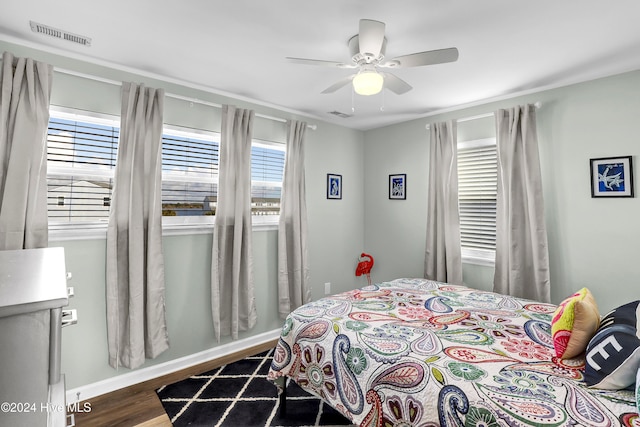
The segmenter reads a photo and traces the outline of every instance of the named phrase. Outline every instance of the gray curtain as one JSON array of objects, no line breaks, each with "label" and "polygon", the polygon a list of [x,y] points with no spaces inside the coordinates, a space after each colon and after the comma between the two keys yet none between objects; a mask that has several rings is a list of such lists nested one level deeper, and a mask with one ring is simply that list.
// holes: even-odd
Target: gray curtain
[{"label": "gray curtain", "polygon": [[550,302],[550,285],[547,234],[544,217],[544,208],[536,125],[536,109],[533,104],[506,109],[502,109],[496,112],[498,163],[497,211],[496,222],[496,254],[494,284],[494,292],[545,302]]},{"label": "gray curtain", "polygon": [[11,53],[5,52],[2,58],[2,64],[0,102],[0,250],[39,248],[48,247],[47,184],[47,132],[49,117],[49,107],[53,69],[50,65],[30,59],[14,57]]},{"label": "gray curtain", "polygon": [[254,111],[224,105],[222,111],[221,139],[219,153],[219,180],[212,252],[212,272],[211,295],[213,326],[217,341],[223,335],[231,335],[233,339],[238,339],[238,332],[248,330],[254,326],[257,318],[254,293],[252,254],[251,189],[251,148]]},{"label": "gray curtain", "polygon": [[428,279],[456,284],[462,284],[462,266],[458,198],[457,147],[457,127],[454,121],[435,123],[430,126],[430,155],[427,212],[427,219],[425,265],[424,276]]},{"label": "gray curtain", "polygon": [[296,121],[287,121],[287,139],[285,164],[281,198],[278,238],[278,280],[279,302],[279,315],[284,318],[293,310],[311,300],[311,294],[307,248],[307,220],[305,182],[304,139],[307,126],[306,122]]},{"label": "gray curtain", "polygon": [[163,114],[164,91],[130,83],[124,83],[122,89],[122,101],[121,124],[113,194],[107,234],[107,327],[110,365],[116,368],[122,366],[133,369],[143,364],[146,358],[154,358],[169,347],[169,342],[165,317],[164,263],[162,245],[161,171],[162,167],[161,149]]}]

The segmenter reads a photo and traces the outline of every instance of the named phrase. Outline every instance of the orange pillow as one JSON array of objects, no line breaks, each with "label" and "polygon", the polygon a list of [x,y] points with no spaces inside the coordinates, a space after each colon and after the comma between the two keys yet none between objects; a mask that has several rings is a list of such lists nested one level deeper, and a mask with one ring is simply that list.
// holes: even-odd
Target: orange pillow
[{"label": "orange pillow", "polygon": [[600,323],[600,317],[596,302],[590,291],[585,287],[566,299],[559,305],[554,314],[552,319],[551,330],[554,348],[558,358],[565,359],[569,359],[577,356],[584,352],[590,340],[594,335]]}]

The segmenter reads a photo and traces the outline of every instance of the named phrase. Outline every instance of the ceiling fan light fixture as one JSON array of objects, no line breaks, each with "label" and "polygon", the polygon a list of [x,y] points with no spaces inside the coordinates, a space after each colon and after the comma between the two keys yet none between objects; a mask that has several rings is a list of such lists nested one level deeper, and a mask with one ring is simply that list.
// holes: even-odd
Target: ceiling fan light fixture
[{"label": "ceiling fan light fixture", "polygon": [[357,94],[366,96],[378,94],[382,90],[384,81],[383,76],[374,70],[368,69],[363,69],[352,80],[354,90]]}]

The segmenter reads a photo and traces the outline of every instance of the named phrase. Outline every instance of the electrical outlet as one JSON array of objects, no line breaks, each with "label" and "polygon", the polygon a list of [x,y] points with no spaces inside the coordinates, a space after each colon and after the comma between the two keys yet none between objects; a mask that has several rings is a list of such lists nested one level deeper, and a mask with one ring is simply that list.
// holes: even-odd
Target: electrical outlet
[{"label": "electrical outlet", "polygon": [[325,295],[329,295],[331,292],[331,283],[329,282],[327,282],[324,284],[325,288]]}]

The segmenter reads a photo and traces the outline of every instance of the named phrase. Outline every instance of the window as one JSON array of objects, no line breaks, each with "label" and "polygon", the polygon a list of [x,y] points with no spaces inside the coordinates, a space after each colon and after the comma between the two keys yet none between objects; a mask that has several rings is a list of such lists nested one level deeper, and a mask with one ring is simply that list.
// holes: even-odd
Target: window
[{"label": "window", "polygon": [[200,216],[202,222],[202,217],[215,215],[215,208],[217,200],[217,192],[219,149],[219,139],[217,134],[203,132],[197,133],[180,129],[164,127],[162,143],[162,214],[166,217],[179,217],[177,221],[169,221],[173,223],[185,223],[187,219],[196,220]]},{"label": "window", "polygon": [[[217,204],[218,163],[219,159],[219,133],[195,133],[165,126],[163,138],[163,181],[162,185],[163,217],[191,217],[214,216]],[[252,188],[252,215],[279,215],[285,153],[283,144],[253,139],[252,143],[251,162]]]},{"label": "window", "polygon": [[493,262],[495,258],[496,226],[497,170],[497,158],[496,143],[494,138],[485,139],[458,143],[458,171],[460,226],[462,254],[464,259],[482,263]]},{"label": "window", "polygon": [[266,141],[254,140],[252,143],[251,164],[252,184],[252,215],[279,215],[280,211],[280,201],[283,177],[285,157],[285,145]]},{"label": "window", "polygon": [[[52,111],[48,131],[48,207],[50,224],[107,223],[111,201],[119,132],[119,119],[115,117],[91,117],[58,110]],[[164,126],[162,143],[162,211],[165,224],[204,224],[212,222],[217,203],[217,195],[219,134],[170,126]],[[252,171],[252,214],[260,216],[255,223],[273,221],[279,213],[285,154],[285,144],[255,139],[252,143],[251,165]]]},{"label": "window", "polygon": [[87,119],[80,120],[76,115],[68,113],[51,114],[48,129],[48,174],[47,178],[48,190],[48,214],[50,223],[89,222],[102,222],[108,219],[119,133],[115,118]]}]

